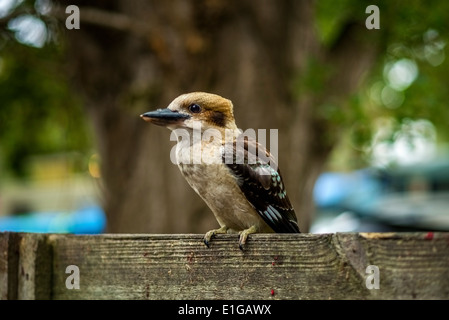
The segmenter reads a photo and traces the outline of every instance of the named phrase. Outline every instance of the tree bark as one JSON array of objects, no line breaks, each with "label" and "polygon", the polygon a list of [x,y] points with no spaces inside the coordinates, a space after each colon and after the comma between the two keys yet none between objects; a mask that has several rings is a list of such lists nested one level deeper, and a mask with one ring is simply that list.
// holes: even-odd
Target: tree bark
[{"label": "tree bark", "polygon": [[[314,2],[310,1],[200,1],[115,1],[78,1],[81,14],[81,30],[66,30],[68,71],[75,86],[85,97],[87,111],[92,123],[102,163],[102,179],[104,191],[104,206],[108,219],[108,232],[202,233],[218,225],[211,212],[182,178],[176,165],[170,163],[170,151],[175,143],[169,141],[170,131],[146,124],[138,117],[143,112],[164,107],[179,94],[192,91],[206,91],[219,94],[232,100],[238,126],[243,129],[279,129],[279,164],[302,231],[308,232],[313,210],[313,186],[338,138],[338,127],[322,114],[322,106],[330,101],[344,109],[343,100],[358,87],[365,70],[369,70],[376,51],[375,45],[368,46],[358,38],[366,29],[356,24],[351,24],[332,48],[321,47],[316,34],[314,18]],[[303,74],[313,73],[311,60],[323,67],[318,70],[333,70],[325,74],[321,91],[299,89]],[[71,1],[59,1],[63,9]]]}]

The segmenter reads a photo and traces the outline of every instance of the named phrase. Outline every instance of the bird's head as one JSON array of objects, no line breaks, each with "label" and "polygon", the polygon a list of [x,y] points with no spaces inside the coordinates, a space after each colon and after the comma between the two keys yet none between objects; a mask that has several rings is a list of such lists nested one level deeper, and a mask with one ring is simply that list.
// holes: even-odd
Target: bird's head
[{"label": "bird's head", "polygon": [[231,101],[218,95],[202,92],[193,92],[181,95],[172,101],[166,109],[160,109],[142,114],[142,119],[149,122],[157,125],[164,126],[172,130],[180,128],[192,129],[201,128],[202,131],[209,129],[216,129],[222,131],[226,129],[237,130],[233,113],[233,105]]}]

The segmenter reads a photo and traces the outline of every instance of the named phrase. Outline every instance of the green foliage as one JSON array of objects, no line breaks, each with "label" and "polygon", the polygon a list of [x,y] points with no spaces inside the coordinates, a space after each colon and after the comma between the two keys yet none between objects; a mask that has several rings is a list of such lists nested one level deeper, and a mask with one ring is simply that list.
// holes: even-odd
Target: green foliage
[{"label": "green foliage", "polygon": [[[331,48],[346,25],[350,23],[357,23],[363,26],[368,15],[365,11],[366,7],[373,4],[380,8],[380,30],[371,30],[366,33],[367,40],[380,48],[374,67],[367,72],[368,77],[357,92],[345,101],[327,101],[325,84],[333,71],[332,66],[320,64],[317,57],[310,58],[305,69],[292,81],[293,91],[299,96],[308,94],[323,98],[315,109],[317,117],[327,122],[329,136],[337,129],[345,130],[353,150],[359,154],[369,149],[379,119],[392,119],[398,131],[406,121],[424,119],[430,121],[436,128],[439,142],[449,139],[449,108],[445,105],[449,99],[447,87],[449,71],[448,50],[449,32],[449,1],[422,1],[416,0],[396,2],[385,0],[380,1],[362,0],[321,0],[316,2],[315,18],[318,36],[323,48]],[[85,115],[78,97],[68,88],[68,80],[63,76],[62,45],[53,42],[40,49],[24,46],[15,41],[12,31],[3,30],[0,34],[0,133],[0,168],[22,176],[26,173],[25,163],[29,155],[64,152],[74,150],[86,152],[92,147]],[[402,59],[407,59],[414,62],[418,69],[418,76],[406,89],[396,92],[402,101],[393,107],[382,99],[382,90],[390,85],[384,67]],[[22,1],[17,10],[24,10],[44,19],[38,12],[35,0]],[[54,38],[51,22],[46,21],[50,36]],[[393,144],[395,135],[393,130],[388,138]]]},{"label": "green foliage", "polygon": [[3,169],[15,175],[22,176],[26,175],[26,163],[30,155],[47,154],[74,151],[86,152],[91,146],[86,120],[80,101],[71,92],[61,69],[62,62],[60,49],[54,45],[48,45],[41,49],[31,48],[10,41],[0,55],[0,97],[1,101],[0,112],[0,155]]},{"label": "green foliage", "polygon": [[324,1],[317,1],[316,6],[316,22],[318,34],[322,44],[326,46],[331,46],[340,33],[347,21],[364,21],[365,17],[365,8],[372,3],[366,4],[366,1],[354,0],[341,0],[337,1],[328,0]]},{"label": "green foliage", "polygon": [[319,95],[324,93],[326,89],[324,84],[328,81],[329,71],[326,65],[322,64],[316,59],[314,57],[310,57],[306,63],[306,67],[303,73],[296,75],[292,82],[293,90],[298,97],[309,94],[315,95]]},{"label": "green foliage", "polygon": [[[323,46],[330,48],[337,39],[345,24],[355,21],[363,26],[368,15],[364,12],[367,6],[373,4],[379,6],[380,16],[380,30],[371,30],[366,33],[367,40],[380,49],[374,68],[368,72],[368,76],[356,94],[349,99],[330,109],[324,104],[320,107],[319,114],[330,113],[325,118],[330,121],[330,126],[345,127],[345,135],[350,135],[343,140],[350,141],[353,152],[358,153],[362,150],[369,152],[373,140],[373,136],[383,119],[390,119],[389,123],[394,123],[390,136],[385,136],[383,141],[393,144],[398,135],[395,133],[410,121],[426,120],[431,122],[436,130],[439,143],[447,142],[449,135],[449,109],[447,103],[449,96],[447,85],[449,78],[448,44],[449,38],[449,1],[422,1],[414,0],[405,2],[379,1],[341,0],[343,1],[318,1],[316,9],[316,23],[319,37]],[[407,59],[417,66],[418,72],[416,79],[405,89],[396,91],[390,88],[387,67],[403,59]],[[385,87],[398,97],[399,103],[389,105],[384,91]],[[344,149],[348,145],[339,145]],[[338,113],[336,109],[344,111]]]}]

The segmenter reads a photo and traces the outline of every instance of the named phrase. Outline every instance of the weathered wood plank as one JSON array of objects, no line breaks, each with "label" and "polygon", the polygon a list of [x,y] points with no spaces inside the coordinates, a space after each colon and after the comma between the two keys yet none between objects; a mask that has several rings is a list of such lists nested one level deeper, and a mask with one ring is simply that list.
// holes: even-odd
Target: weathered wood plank
[{"label": "weathered wood plank", "polygon": [[[449,299],[449,233],[433,233],[431,239],[424,233],[382,234],[358,234],[351,233],[322,235],[304,234],[297,235],[279,234],[252,234],[244,252],[239,250],[236,235],[219,235],[213,242],[210,248],[206,248],[202,242],[202,235],[117,235],[83,236],[49,235],[49,241],[53,249],[53,259],[52,298],[57,299],[397,299]],[[67,265],[77,265],[80,271],[80,289],[66,289],[65,282],[68,276],[65,272]],[[366,268],[369,264],[378,266],[380,273],[380,289],[366,289]]]},{"label": "weathered wood plank", "polygon": [[19,235],[15,233],[5,232],[0,234],[0,299],[4,300],[7,299],[17,299],[18,266],[19,264]]},{"label": "weathered wood plank", "polygon": [[5,232],[0,234],[0,299],[21,299],[25,300],[38,299],[47,299],[51,298],[51,284],[52,274],[51,269],[52,265],[51,248],[47,242],[48,235],[42,234],[34,234]]},{"label": "weathered wood plank", "polygon": [[337,234],[340,250],[344,252],[343,255],[361,278],[367,278],[366,265],[375,265],[379,267],[380,275],[380,290],[370,290],[370,298],[379,299],[449,299],[449,233],[379,233],[357,234],[351,233],[349,234]]},{"label": "weathered wood plank", "polygon": [[23,300],[37,300],[50,299],[51,297],[52,262],[51,248],[47,241],[48,236],[44,234],[30,234],[25,233],[20,234],[19,253],[18,286],[17,298]]},{"label": "weathered wood plank", "polygon": [[[317,235],[257,234],[251,236],[244,252],[238,249],[237,236],[219,235],[208,249],[202,243],[202,235],[110,235],[88,236],[0,233],[0,298],[5,299],[235,299],[449,299],[449,233],[400,233],[362,234],[352,233]],[[366,268],[370,265],[378,266],[380,274],[380,289],[369,290],[366,286]],[[68,289],[65,282],[68,276],[65,272],[67,265],[76,265],[80,271],[80,289]]]}]

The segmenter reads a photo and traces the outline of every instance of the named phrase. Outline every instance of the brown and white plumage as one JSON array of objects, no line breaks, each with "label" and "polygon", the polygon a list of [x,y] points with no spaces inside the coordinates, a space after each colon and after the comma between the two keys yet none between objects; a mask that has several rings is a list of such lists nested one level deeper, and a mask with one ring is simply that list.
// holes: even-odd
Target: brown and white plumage
[{"label": "brown and white plumage", "polygon": [[[237,137],[237,141],[243,139],[243,148],[236,148],[237,143],[232,143],[233,153],[233,162],[227,165],[237,179],[237,183],[248,201],[275,233],[298,233],[299,231],[295,212],[286,193],[279,168],[275,169],[272,166],[275,160],[265,147],[253,140],[242,135]],[[262,160],[255,154],[250,154],[256,150],[260,153],[265,153],[270,160],[270,164]],[[243,153],[243,163],[238,162],[239,153]],[[250,162],[251,156],[257,161]],[[256,146],[251,147],[252,144]]]},{"label": "brown and white plumage", "polygon": [[[176,153],[176,160],[182,174],[190,185],[206,203],[214,214],[221,228],[207,232],[203,240],[208,246],[212,236],[218,233],[240,232],[239,244],[241,249],[250,233],[260,232],[299,233],[296,215],[287,195],[279,169],[275,165],[275,160],[265,148],[256,141],[243,135],[235,124],[232,101],[217,95],[201,92],[194,92],[179,96],[165,109],[145,113],[141,116],[144,120],[167,127],[175,132],[178,138]],[[200,132],[207,137],[202,139],[191,138]],[[268,164],[265,158],[271,159]],[[263,159],[258,155],[266,155]],[[194,158],[200,154],[200,159]]]}]

